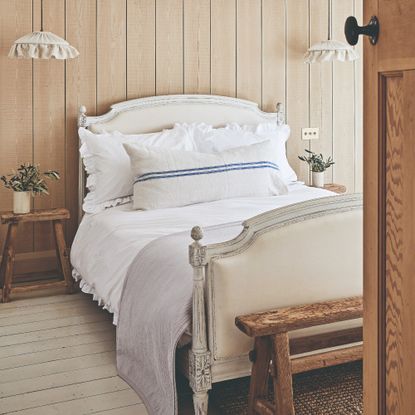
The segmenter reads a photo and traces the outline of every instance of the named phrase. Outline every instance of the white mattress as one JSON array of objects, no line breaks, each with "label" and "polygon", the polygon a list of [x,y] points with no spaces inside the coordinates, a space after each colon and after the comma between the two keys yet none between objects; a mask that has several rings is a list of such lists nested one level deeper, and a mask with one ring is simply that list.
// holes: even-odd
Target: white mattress
[{"label": "white mattress", "polygon": [[116,324],[123,285],[129,267],[138,252],[150,242],[160,237],[174,233],[188,230],[190,243],[190,231],[193,226],[198,225],[203,227],[244,220],[269,210],[299,202],[322,197],[331,196],[333,193],[326,190],[308,187],[301,184],[290,185],[289,194],[280,196],[229,199],[177,208],[143,211],[133,210],[131,203],[108,209],[96,214],[86,214],[82,220],[71,249],[71,261],[74,268],[73,274],[75,279],[79,280],[82,291],[92,294],[99,304],[114,314],[114,324]]}]

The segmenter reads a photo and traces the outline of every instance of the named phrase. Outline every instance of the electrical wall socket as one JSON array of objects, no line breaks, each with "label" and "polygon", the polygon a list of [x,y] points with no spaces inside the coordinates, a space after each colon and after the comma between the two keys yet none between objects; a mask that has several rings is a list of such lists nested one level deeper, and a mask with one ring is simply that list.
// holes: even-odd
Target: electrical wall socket
[{"label": "electrical wall socket", "polygon": [[319,128],[302,128],[302,140],[310,140],[319,139]]}]

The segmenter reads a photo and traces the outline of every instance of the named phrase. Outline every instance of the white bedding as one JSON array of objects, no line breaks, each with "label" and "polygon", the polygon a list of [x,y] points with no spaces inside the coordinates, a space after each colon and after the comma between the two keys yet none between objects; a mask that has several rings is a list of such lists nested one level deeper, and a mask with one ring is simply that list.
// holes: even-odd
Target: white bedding
[{"label": "white bedding", "polygon": [[111,208],[95,214],[86,214],[82,220],[71,249],[71,262],[74,268],[73,272],[74,278],[80,280],[81,291],[92,294],[99,304],[114,314],[114,324],[117,324],[119,306],[123,285],[130,265],[139,251],[152,241],[163,236],[183,231],[189,230],[189,244],[190,242],[190,231],[193,226],[198,225],[203,227],[245,220],[249,218],[269,210],[312,199],[334,195],[333,193],[323,189],[313,188],[298,184],[289,185],[289,193],[285,195],[266,197],[245,198],[229,199],[183,207],[144,211],[133,210],[131,203]]}]

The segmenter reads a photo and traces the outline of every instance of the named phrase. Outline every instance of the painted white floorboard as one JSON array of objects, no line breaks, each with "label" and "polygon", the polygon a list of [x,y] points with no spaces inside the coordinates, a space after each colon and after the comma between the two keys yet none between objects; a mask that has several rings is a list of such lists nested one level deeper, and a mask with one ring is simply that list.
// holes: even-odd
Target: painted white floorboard
[{"label": "painted white floorboard", "polygon": [[129,389],[129,387],[118,375],[113,377],[81,383],[45,390],[22,394],[2,399],[0,409],[0,413],[6,413],[14,411],[38,407],[63,402],[119,391]]},{"label": "painted white floorboard", "polygon": [[25,343],[20,344],[0,347],[0,358],[20,355],[42,351],[51,350],[63,347],[69,347],[75,345],[81,345],[95,343],[106,340],[115,339],[115,327],[110,328],[108,322],[101,330],[78,334],[76,335],[66,335],[62,331],[62,337],[52,339],[48,339]]},{"label": "painted white floorboard", "polygon": [[[35,306],[39,305],[52,304],[59,304],[79,301],[83,297],[84,293],[78,293],[70,295],[65,294],[51,295],[47,295],[47,292],[44,292],[44,296],[32,297],[37,294],[34,294],[29,292],[24,295],[30,298],[21,298],[23,294],[17,296],[18,300],[14,298],[17,297],[13,294],[10,302],[1,304],[1,311],[12,309],[23,309],[21,308],[31,309]],[[40,290],[38,295],[40,295]]]},{"label": "painted white floorboard", "polygon": [[20,411],[6,412],[7,413],[22,415],[71,415],[92,414],[101,411],[118,408],[124,406],[140,403],[140,399],[134,391],[130,389],[129,389],[78,399],[41,406]]},{"label": "painted white floorboard", "polygon": [[87,314],[69,317],[60,318],[49,320],[39,321],[35,321],[27,323],[22,323],[15,325],[11,325],[0,328],[0,332],[2,336],[10,336],[15,334],[19,334],[35,332],[56,328],[66,328],[70,326],[76,326],[87,323],[93,323],[95,322],[111,320],[111,316],[103,313],[95,313],[97,312]]},{"label": "painted white floorboard", "polygon": [[0,310],[0,314],[2,318],[1,325],[5,324],[6,325],[9,323],[6,317],[25,316],[37,315],[41,314],[46,319],[54,318],[54,313],[63,310],[77,309],[81,307],[87,307],[91,309],[95,308],[100,309],[95,302],[86,303],[83,297],[77,297],[73,301],[69,302],[47,304],[42,304],[30,306],[4,309],[2,308],[10,304],[17,304],[19,300],[14,301],[10,303],[5,304],[1,304]]},{"label": "painted white floorboard", "polygon": [[77,369],[100,366],[112,363],[115,361],[115,352],[111,351],[73,358],[66,359],[25,366],[16,368],[0,370],[0,384],[26,379],[35,378],[47,375],[66,372]]},{"label": "painted white floorboard", "polygon": [[66,327],[63,327],[26,333],[6,336],[0,336],[0,347],[4,346],[20,344],[52,339],[69,336],[99,331],[104,331],[108,330],[108,324],[112,323],[109,321],[89,323]]},{"label": "painted white floorboard", "polygon": [[79,316],[83,315],[104,313],[105,311],[96,307],[96,304],[85,304],[82,300],[74,306],[72,304],[68,307],[67,303],[64,307],[57,309],[56,305],[42,306],[40,307],[48,307],[48,310],[38,310],[23,314],[16,314],[12,313],[13,310],[7,310],[12,312],[7,315],[0,311],[0,330],[4,327],[21,324],[25,324],[33,322],[39,322],[48,320],[52,320],[74,316]]},{"label": "painted white floorboard", "polygon": [[112,377],[117,375],[117,371],[115,365],[115,361],[110,364],[96,367],[85,368],[63,373],[48,375],[32,379],[33,378],[7,383],[1,384],[0,391],[0,398],[13,396],[33,392],[50,389],[58,387],[71,385],[104,378]]},{"label": "painted white floorboard", "polygon": [[115,339],[111,339],[101,342],[73,346],[67,347],[62,347],[58,349],[42,351],[15,356],[0,358],[0,370],[5,369],[17,368],[19,367],[65,359],[82,356],[111,351],[115,350]]}]

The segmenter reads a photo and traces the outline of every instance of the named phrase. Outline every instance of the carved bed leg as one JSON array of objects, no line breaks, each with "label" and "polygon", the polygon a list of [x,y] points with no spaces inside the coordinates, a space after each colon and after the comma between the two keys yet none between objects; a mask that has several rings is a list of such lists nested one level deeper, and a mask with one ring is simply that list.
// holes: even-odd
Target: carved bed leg
[{"label": "carved bed leg", "polygon": [[194,241],[190,246],[189,251],[189,259],[194,271],[193,289],[192,340],[192,348],[189,354],[189,382],[193,392],[193,398],[195,415],[207,415],[208,411],[208,392],[211,388],[212,383],[211,374],[211,357],[207,347],[207,338],[204,290],[206,261],[204,248],[199,242],[204,235],[200,227],[193,227],[191,236]]},{"label": "carved bed leg", "polygon": [[206,391],[207,392],[194,393],[193,395],[194,411],[195,415],[207,415],[208,413],[208,392]]}]

